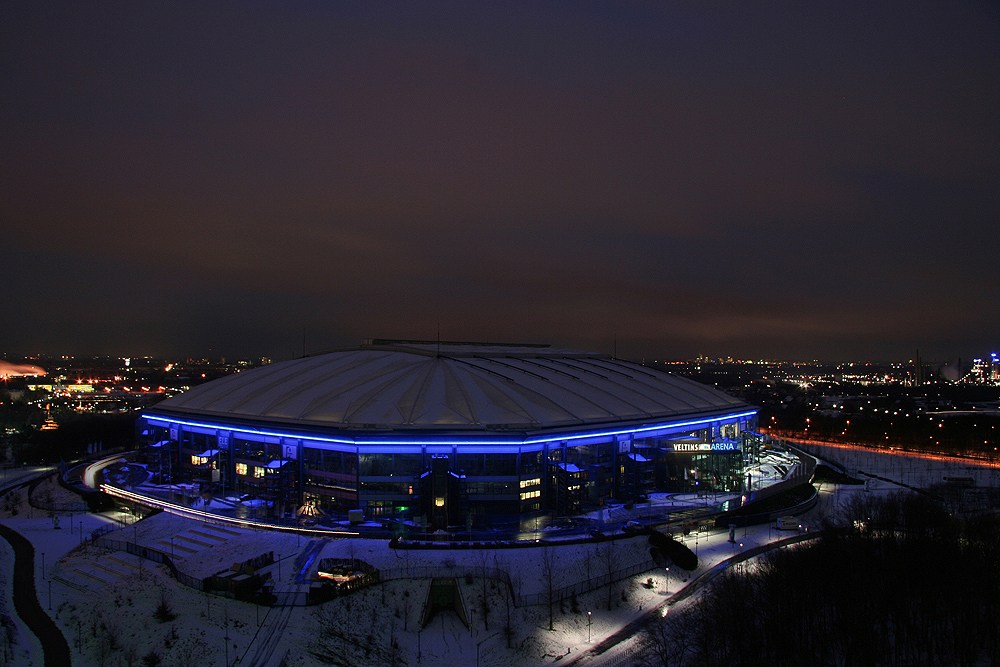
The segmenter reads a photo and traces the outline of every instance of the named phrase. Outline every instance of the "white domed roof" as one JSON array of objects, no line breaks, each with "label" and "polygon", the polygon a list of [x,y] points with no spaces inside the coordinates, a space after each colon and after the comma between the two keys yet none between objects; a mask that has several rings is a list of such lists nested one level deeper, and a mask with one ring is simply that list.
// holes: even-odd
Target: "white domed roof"
[{"label": "white domed roof", "polygon": [[743,402],[705,385],[642,365],[600,355],[552,349],[546,346],[376,341],[357,349],[333,352],[265,366],[226,377],[196,387],[153,408],[159,414],[237,419],[259,423],[288,424],[348,431],[377,429],[428,432],[511,431],[534,432],[547,429],[628,422],[632,423],[697,415],[706,415],[748,407]]}]

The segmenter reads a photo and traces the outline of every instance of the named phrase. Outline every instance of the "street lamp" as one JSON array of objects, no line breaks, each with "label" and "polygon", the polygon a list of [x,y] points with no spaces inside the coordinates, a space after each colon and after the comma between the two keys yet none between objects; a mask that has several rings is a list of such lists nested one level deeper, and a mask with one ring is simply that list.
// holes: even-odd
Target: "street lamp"
[{"label": "street lamp", "polygon": [[588,643],[592,642],[591,641],[592,631],[591,632],[592,622],[592,612],[588,610],[587,614],[588,618]]}]

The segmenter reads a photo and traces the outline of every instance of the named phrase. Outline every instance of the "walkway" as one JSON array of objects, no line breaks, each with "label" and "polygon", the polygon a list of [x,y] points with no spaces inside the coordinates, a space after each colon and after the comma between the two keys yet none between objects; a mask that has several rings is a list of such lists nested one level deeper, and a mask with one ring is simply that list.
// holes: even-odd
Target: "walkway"
[{"label": "walkway", "polygon": [[[62,667],[71,665],[69,645],[59,628],[39,603],[36,592],[34,570],[34,547],[26,538],[7,526],[0,524],[0,534],[12,547],[15,555],[13,584],[13,597],[15,610],[30,631],[39,638],[44,654],[44,664],[48,667]],[[4,488],[2,493],[18,488],[30,485],[34,480],[30,480]]]},{"label": "walkway", "polygon": [[750,548],[720,562],[703,572],[678,591],[667,598],[663,605],[655,607],[642,616],[629,623],[582,654],[564,664],[569,665],[588,664],[622,643],[639,635],[649,626],[663,619],[663,609],[668,608],[688,598],[703,588],[731,566],[761,555],[775,549],[820,537],[824,532],[812,532],[801,534]]}]

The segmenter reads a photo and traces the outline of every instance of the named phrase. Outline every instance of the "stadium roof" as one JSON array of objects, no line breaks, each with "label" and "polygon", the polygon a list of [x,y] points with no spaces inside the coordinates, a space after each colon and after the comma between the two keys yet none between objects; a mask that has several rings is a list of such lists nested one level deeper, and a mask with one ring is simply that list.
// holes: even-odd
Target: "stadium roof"
[{"label": "stadium roof", "polygon": [[562,350],[531,344],[504,345],[498,344],[373,340],[356,349],[338,351],[260,367],[197,386],[152,408],[157,414],[280,424],[348,431],[370,430],[461,432],[506,431],[535,432],[541,430],[629,423],[708,415],[746,408],[746,404],[713,388],[656,369],[603,355]]}]

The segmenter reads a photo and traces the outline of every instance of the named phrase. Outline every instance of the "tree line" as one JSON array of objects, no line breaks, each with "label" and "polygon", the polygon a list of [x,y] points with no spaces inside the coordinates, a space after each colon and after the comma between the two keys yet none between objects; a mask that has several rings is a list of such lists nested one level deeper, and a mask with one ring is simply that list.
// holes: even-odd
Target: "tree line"
[{"label": "tree line", "polygon": [[812,544],[779,550],[725,574],[695,603],[649,628],[647,665],[768,665],[781,664],[907,666],[1000,664],[1000,534],[1000,518],[992,514],[957,518],[930,498],[909,495],[879,499],[861,495],[846,506],[847,530],[833,531]]}]

